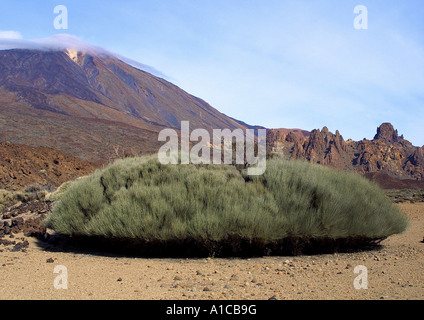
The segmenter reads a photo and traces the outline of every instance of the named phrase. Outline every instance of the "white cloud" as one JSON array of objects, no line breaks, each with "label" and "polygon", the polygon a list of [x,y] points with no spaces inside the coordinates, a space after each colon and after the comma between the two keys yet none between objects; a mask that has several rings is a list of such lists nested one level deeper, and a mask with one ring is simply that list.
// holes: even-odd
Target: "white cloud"
[{"label": "white cloud", "polygon": [[[67,49],[82,51],[94,55],[109,55],[117,58],[134,67],[162,78],[169,79],[166,75],[152,67],[138,62],[102,48],[87,43],[75,36],[67,34],[57,34],[51,37],[31,40],[23,40],[19,32],[11,31],[0,31],[0,50],[15,49],[48,50],[59,51]],[[2,37],[3,34],[6,37]]]},{"label": "white cloud", "polygon": [[0,39],[21,39],[23,38],[21,33],[17,31],[1,31],[0,29]]}]

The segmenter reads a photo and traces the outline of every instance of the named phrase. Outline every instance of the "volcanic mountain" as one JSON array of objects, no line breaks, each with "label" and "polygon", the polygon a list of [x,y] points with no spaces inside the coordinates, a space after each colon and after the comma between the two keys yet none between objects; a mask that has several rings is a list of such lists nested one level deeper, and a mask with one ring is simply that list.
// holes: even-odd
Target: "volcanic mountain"
[{"label": "volcanic mountain", "polygon": [[105,162],[117,156],[156,152],[159,146],[158,137],[159,131],[165,128],[180,129],[181,121],[190,121],[190,128],[203,128],[208,130],[246,128],[243,124],[219,112],[204,101],[189,94],[166,80],[136,68],[103,51],[70,49],[44,50],[14,49],[0,51],[0,142],[6,142],[48,147],[56,149],[85,160],[97,162]]}]

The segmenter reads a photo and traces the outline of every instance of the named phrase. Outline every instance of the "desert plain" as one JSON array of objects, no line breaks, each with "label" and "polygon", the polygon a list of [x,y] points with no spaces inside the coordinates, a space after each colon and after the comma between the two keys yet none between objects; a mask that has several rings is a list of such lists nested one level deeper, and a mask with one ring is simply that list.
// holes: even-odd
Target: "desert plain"
[{"label": "desert plain", "polygon": [[[420,300],[424,298],[424,203],[397,203],[409,218],[411,224],[405,233],[389,237],[376,250],[305,256],[280,256],[241,258],[180,258],[176,259],[132,257],[83,250],[79,251],[57,247],[34,238],[15,235],[15,239],[27,240],[29,244],[25,250],[17,251],[10,250],[10,246],[0,245],[0,299],[7,300],[182,300],[267,300],[271,298],[279,300]],[[66,282],[62,279],[67,276]]]}]

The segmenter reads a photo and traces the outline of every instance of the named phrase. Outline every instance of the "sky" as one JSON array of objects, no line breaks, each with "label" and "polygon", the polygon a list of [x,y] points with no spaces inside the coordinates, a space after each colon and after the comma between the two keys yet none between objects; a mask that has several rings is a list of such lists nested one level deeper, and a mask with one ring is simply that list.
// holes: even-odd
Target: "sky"
[{"label": "sky", "polygon": [[[100,47],[150,67],[160,75],[191,94],[201,98],[227,115],[253,125],[260,125],[270,128],[298,128],[310,130],[327,126],[333,133],[338,129],[345,139],[373,139],[378,126],[384,122],[391,122],[395,128],[416,146],[424,146],[424,3],[420,0],[298,0],[294,1],[276,0],[129,0],[122,1],[76,0],[11,1],[2,0],[0,7],[0,44],[9,41],[31,41],[48,38],[58,34],[68,34],[92,45]],[[68,20],[67,29],[56,29],[54,22],[60,14],[53,9],[60,4],[67,8]],[[363,11],[353,11],[360,4],[368,10],[366,20]],[[355,21],[364,26],[367,21],[367,29],[355,29]]]}]

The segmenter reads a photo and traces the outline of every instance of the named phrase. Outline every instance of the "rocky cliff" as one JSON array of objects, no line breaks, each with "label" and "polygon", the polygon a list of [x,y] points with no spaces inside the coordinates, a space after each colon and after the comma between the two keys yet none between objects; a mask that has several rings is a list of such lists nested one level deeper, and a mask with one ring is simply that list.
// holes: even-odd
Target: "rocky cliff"
[{"label": "rocky cliff", "polygon": [[339,169],[356,171],[370,177],[376,177],[375,173],[396,179],[407,180],[424,181],[424,147],[415,147],[401,135],[401,137],[390,123],[384,123],[379,127],[373,140],[369,140],[365,139],[360,141],[345,140],[338,131],[334,134],[325,127],[321,130],[313,130],[309,135],[305,135],[303,138],[298,135],[294,136],[289,133],[278,136],[272,129],[268,135],[269,139],[268,142],[272,151],[281,154],[286,158],[295,159],[305,159],[311,162],[329,166]]}]

